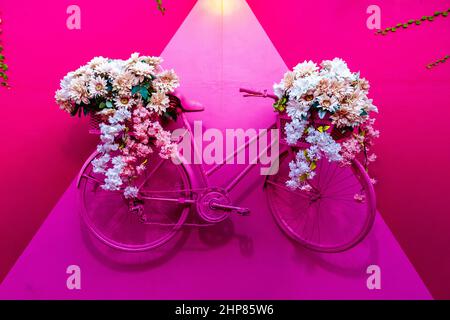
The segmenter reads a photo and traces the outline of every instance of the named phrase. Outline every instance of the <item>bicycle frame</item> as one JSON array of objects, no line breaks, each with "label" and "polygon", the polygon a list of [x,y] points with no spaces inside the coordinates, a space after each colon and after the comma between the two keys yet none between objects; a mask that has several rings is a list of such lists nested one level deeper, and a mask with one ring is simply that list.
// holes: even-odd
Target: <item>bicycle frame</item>
[{"label": "bicycle frame", "polygon": [[[224,155],[221,161],[210,168],[206,169],[203,163],[197,164],[191,164],[187,165],[183,163],[183,159],[179,159],[180,165],[187,169],[189,178],[195,181],[195,174],[192,169],[196,169],[200,176],[200,183],[203,187],[199,187],[198,183],[193,183],[192,190],[186,190],[184,191],[198,192],[206,190],[209,188],[218,186],[212,186],[209,178],[223,167],[232,159],[236,159],[241,152],[247,152],[249,146],[262,137],[264,133],[259,133],[240,146],[231,154]],[[257,163],[261,156],[262,155],[271,150],[274,144],[279,142],[277,138],[273,141],[271,141],[269,145],[259,152],[255,160],[250,162],[243,170],[238,173],[225,185],[219,188],[222,189],[227,193],[229,193],[238,185]],[[181,116],[182,125],[186,130],[182,138],[185,139],[187,134],[189,134],[191,147],[194,146],[195,157],[200,157],[198,148],[195,148],[195,144],[193,132],[191,125],[184,112]],[[144,194],[140,197],[145,200],[153,200],[170,201],[189,204],[195,203],[196,201],[192,199],[183,198],[151,197]],[[225,209],[236,210],[243,209],[243,208],[232,206],[222,206],[220,208]],[[267,128],[269,129],[273,128],[275,124]]]},{"label": "bicycle frame", "polygon": [[[210,167],[206,167],[202,161],[189,164],[180,153],[174,164],[170,160],[159,158],[157,154],[141,179],[136,181],[138,196],[132,199],[126,199],[123,195],[123,189],[117,191],[128,204],[127,213],[136,213],[140,223],[150,225],[171,226],[170,230],[164,233],[164,237],[158,238],[153,242],[144,244],[122,244],[98,231],[83,208],[82,212],[86,223],[94,234],[105,243],[113,247],[130,251],[140,251],[158,247],[166,242],[183,226],[201,227],[210,226],[227,218],[231,212],[243,215],[249,214],[249,209],[234,206],[228,195],[244,178],[259,161],[262,155],[272,149],[279,139],[281,147],[276,156],[277,168],[284,157],[291,157],[294,150],[284,142],[282,137],[272,137],[270,144],[260,148],[259,154],[254,153],[249,157],[256,157],[256,161],[250,160],[243,170],[234,175],[229,182],[220,188],[211,185],[210,178],[233,158],[233,164],[241,152],[249,150],[250,145],[267,133],[261,132],[249,138],[231,152],[222,157],[222,161]],[[346,250],[356,245],[367,235],[373,223],[376,211],[375,194],[369,178],[360,163],[356,159],[352,163],[352,175],[338,176],[328,165],[323,173],[326,181],[325,193],[321,193],[320,178],[316,189],[311,183],[311,192],[302,192],[291,189],[277,181],[278,174],[265,176],[265,192],[270,210],[281,229],[290,237],[310,249],[322,252],[338,252]],[[354,226],[354,231],[343,239],[338,235],[334,235],[336,242],[330,243],[320,240],[320,231],[318,240],[312,239],[317,225],[309,223],[309,215],[318,221],[317,230],[319,230],[319,213],[320,203],[315,209],[315,213],[309,213],[312,204],[322,201],[334,201],[342,208],[346,208],[356,201],[354,192],[364,193],[366,206],[353,208],[349,212],[356,212],[364,218],[358,226],[350,219],[346,225]],[[150,221],[144,210],[145,200],[170,202],[180,205],[179,219],[173,223]],[[184,139],[188,133],[191,141],[185,141],[194,152],[195,159],[201,159],[201,149],[197,148],[195,133],[185,113],[181,112],[177,126],[182,129],[178,137]],[[296,203],[303,202],[307,203],[302,212],[295,206],[289,205],[280,207],[273,189],[274,187],[302,197],[300,201],[296,199]],[[77,187],[80,187],[81,177],[95,181],[95,188],[103,183],[101,179],[89,175],[88,165],[99,154],[94,152],[84,165],[78,177]],[[248,97],[277,98],[265,92],[260,92],[244,89],[239,89]],[[164,186],[158,185],[158,177],[154,175],[164,163],[172,166],[159,181],[167,181]],[[340,186],[334,194],[329,194],[329,183],[337,179]],[[169,172],[177,173],[182,185],[175,187],[178,180],[168,180]],[[192,208],[196,208],[196,215],[202,220],[186,220]],[[147,182],[151,181],[153,175],[153,186],[160,186],[157,191],[151,188],[144,190]],[[362,189],[354,191],[355,182],[351,179],[356,179]],[[268,128],[282,127],[278,117],[278,122]],[[202,111],[198,110],[181,108],[185,111]],[[304,214],[308,219],[298,220]],[[327,213],[327,205],[321,210]],[[347,190],[348,194],[342,194],[342,190]],[[80,192],[81,200],[85,192]],[[291,221],[297,221],[294,227]],[[343,183],[351,184],[342,187]],[[339,203],[346,200],[345,204]]]}]

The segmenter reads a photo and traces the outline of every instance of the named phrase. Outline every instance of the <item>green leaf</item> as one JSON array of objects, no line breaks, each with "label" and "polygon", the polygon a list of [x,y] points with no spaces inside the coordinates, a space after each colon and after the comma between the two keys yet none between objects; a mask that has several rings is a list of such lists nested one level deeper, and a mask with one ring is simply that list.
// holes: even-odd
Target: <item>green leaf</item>
[{"label": "green leaf", "polygon": [[132,88],[132,92],[131,90],[132,95],[134,95],[141,90],[141,87],[139,86],[133,86]]},{"label": "green leaf", "polygon": [[158,10],[164,15],[166,9],[165,8],[162,3],[162,0],[156,0]]},{"label": "green leaf", "polygon": [[110,101],[106,101],[106,107],[109,108],[113,108],[113,103]]},{"label": "green leaf", "polygon": [[101,102],[99,105],[99,108],[102,109],[106,107],[106,103],[105,102]]},{"label": "green leaf", "polygon": [[141,87],[140,92],[141,95],[144,100],[147,100],[149,95],[149,94],[148,90],[144,87]]},{"label": "green leaf", "polygon": [[276,101],[273,105],[274,109],[279,112],[281,112],[285,111],[286,103],[287,105],[288,100],[287,96],[283,96],[283,97]]},{"label": "green leaf", "polygon": [[368,114],[365,110],[361,110],[363,111],[359,114],[362,116],[368,115]]}]

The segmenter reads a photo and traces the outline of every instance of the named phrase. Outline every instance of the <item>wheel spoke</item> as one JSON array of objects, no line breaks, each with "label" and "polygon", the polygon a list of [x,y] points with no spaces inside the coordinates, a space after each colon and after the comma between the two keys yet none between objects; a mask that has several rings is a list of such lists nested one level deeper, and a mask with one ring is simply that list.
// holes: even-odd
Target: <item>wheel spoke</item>
[{"label": "wheel spoke", "polygon": [[296,190],[293,190],[288,187],[287,186],[276,183],[269,180],[267,180],[268,183],[281,189],[283,189],[291,193],[293,193],[309,200],[310,198],[310,197],[303,193]]},{"label": "wheel spoke", "polygon": [[317,216],[316,220],[317,219],[318,235],[318,243],[321,243],[320,238],[321,238],[320,235],[320,210],[321,202],[320,200],[317,206]]},{"label": "wheel spoke", "polygon": [[333,182],[333,187],[335,187],[343,182],[344,182],[353,177],[354,177],[354,174],[352,173],[348,174],[347,176],[343,177],[339,180],[334,183]]},{"label": "wheel spoke", "polygon": [[151,172],[150,173],[145,175],[144,181],[142,183],[139,187],[140,188],[142,188],[145,184],[153,175],[161,166],[164,162],[164,159],[160,158],[162,159],[159,159],[158,163],[153,167]]},{"label": "wheel spoke", "polygon": [[[351,174],[345,177],[341,177],[341,178],[342,179],[338,180],[332,184],[333,180],[335,180],[339,177],[343,175],[347,170],[345,170],[337,165],[335,165],[335,168],[333,172],[333,176],[329,178],[326,187],[324,187],[323,192],[327,191],[331,186],[331,185],[336,186],[340,181],[344,181],[349,178],[353,176],[352,172]],[[338,169],[338,168],[343,170],[337,170]],[[336,170],[337,171],[337,175],[336,172]]]},{"label": "wheel spoke", "polygon": [[82,174],[82,177],[87,178],[89,180],[91,180],[100,184],[104,183],[98,179],[87,174]]},{"label": "wheel spoke", "polygon": [[[331,174],[329,175],[325,185],[324,184],[323,191],[327,190],[336,173],[337,169],[337,166],[335,165]],[[328,166],[331,166],[331,163],[328,163]],[[324,161],[323,159],[322,161]]]},{"label": "wheel spoke", "polygon": [[[342,191],[348,191],[354,189],[355,189],[356,185],[357,186],[361,184],[358,182],[354,182],[356,183],[351,184],[339,189],[339,190],[333,193],[330,194],[333,195],[341,195],[343,194]],[[357,187],[356,189],[358,189]]]}]

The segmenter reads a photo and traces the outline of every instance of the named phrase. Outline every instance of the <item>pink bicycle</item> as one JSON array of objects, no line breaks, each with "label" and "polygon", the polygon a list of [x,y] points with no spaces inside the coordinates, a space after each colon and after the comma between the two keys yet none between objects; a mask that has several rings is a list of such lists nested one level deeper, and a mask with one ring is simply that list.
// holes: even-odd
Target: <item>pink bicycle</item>
[{"label": "pink bicycle", "polygon": [[[131,201],[124,198],[123,192],[104,191],[101,187],[103,177],[93,172],[92,161],[100,155],[94,151],[82,168],[77,181],[81,204],[81,215],[89,230],[100,240],[111,247],[127,251],[143,251],[157,248],[172,239],[183,226],[207,226],[218,223],[228,218],[232,212],[244,216],[250,213],[249,209],[233,205],[229,194],[242,180],[255,164],[249,164],[226,186],[211,186],[208,178],[224,165],[229,157],[235,157],[254,141],[249,140],[245,145],[226,157],[222,163],[214,166],[207,170],[201,165],[186,164],[180,158],[180,164],[175,164],[170,160],[161,159],[157,154],[147,160],[152,164],[138,181],[139,197]],[[285,185],[289,171],[289,163],[295,155],[295,148],[287,145],[284,141],[282,133],[280,141],[282,147],[279,156],[279,169],[277,174],[266,176],[264,190],[269,207],[279,227],[291,238],[309,249],[322,252],[339,252],[350,249],[361,241],[371,229],[375,214],[375,194],[371,182],[362,165],[356,159],[350,167],[342,167],[337,164],[323,160],[317,164],[317,174],[311,182],[312,191],[292,190]],[[187,103],[182,97],[170,96],[171,102],[177,106],[180,115],[176,124],[182,127],[193,137],[190,124],[185,115],[186,112],[200,112],[203,108]],[[264,92],[239,89],[248,96],[277,98]],[[279,116],[275,126],[282,131],[283,125],[283,116]],[[355,192],[365,196],[360,202],[354,199]],[[192,211],[197,212],[188,221]],[[96,133],[94,122],[91,132]]]}]

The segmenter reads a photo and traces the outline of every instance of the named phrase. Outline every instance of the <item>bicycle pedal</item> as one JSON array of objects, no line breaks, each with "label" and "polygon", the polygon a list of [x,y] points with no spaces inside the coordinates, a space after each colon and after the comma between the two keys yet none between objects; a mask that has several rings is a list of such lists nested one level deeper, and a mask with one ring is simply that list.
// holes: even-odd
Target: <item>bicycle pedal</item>
[{"label": "bicycle pedal", "polygon": [[250,214],[250,210],[247,208],[238,208],[240,209],[236,209],[235,212],[238,214],[242,216],[249,216]]}]

